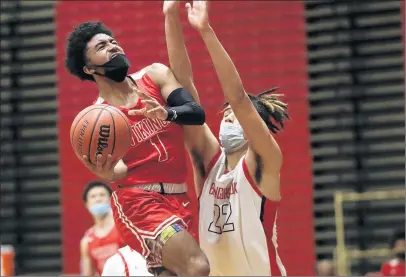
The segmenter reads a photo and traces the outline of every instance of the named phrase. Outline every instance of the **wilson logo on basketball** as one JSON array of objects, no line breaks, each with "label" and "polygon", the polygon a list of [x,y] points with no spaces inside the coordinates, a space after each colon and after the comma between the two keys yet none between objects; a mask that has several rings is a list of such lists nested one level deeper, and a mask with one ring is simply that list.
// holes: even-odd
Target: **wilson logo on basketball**
[{"label": "wilson logo on basketball", "polygon": [[103,149],[107,148],[108,146],[108,142],[110,135],[110,125],[102,125],[100,126],[99,135],[97,149],[96,156],[102,154]]}]

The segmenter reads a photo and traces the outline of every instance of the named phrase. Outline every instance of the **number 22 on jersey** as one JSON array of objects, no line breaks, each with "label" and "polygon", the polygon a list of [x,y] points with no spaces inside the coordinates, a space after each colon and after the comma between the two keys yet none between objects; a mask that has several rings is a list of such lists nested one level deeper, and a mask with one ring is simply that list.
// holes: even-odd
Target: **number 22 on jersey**
[{"label": "number 22 on jersey", "polygon": [[230,218],[232,214],[232,209],[230,203],[226,203],[221,205],[214,204],[213,209],[214,207],[213,214],[213,220],[210,224],[207,231],[218,234],[222,234],[224,232],[231,232],[235,230],[234,223],[230,222]]}]

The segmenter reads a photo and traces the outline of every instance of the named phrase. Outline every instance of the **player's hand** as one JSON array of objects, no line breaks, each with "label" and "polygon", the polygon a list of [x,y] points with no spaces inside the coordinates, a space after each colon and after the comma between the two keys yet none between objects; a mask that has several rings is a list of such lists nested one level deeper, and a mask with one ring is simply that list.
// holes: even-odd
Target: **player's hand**
[{"label": "player's hand", "polygon": [[143,103],[144,107],[140,109],[137,109],[128,111],[129,116],[130,115],[142,115],[148,118],[155,119],[166,120],[168,116],[168,113],[166,109],[161,105],[153,98],[148,95],[141,90],[140,89],[139,94],[139,95],[141,99],[141,103]]},{"label": "player's hand", "polygon": [[194,28],[200,31],[210,28],[210,26],[208,16],[208,5],[209,5],[208,1],[193,1],[193,3],[192,4],[188,3],[187,2],[185,6],[187,10],[188,18],[189,22],[192,26]]},{"label": "player's hand", "polygon": [[82,158],[82,159],[84,163],[94,174],[103,179],[111,181],[114,179],[114,169],[117,163],[119,162],[120,158],[116,158],[115,161],[110,153],[109,153],[105,159],[103,159],[103,155],[99,154],[96,158],[96,165],[93,165],[89,160],[89,159],[85,154]]},{"label": "player's hand", "polygon": [[179,14],[179,11],[180,1],[175,1],[171,0],[171,1],[166,0],[164,1],[163,2],[163,12],[165,15],[172,14]]}]

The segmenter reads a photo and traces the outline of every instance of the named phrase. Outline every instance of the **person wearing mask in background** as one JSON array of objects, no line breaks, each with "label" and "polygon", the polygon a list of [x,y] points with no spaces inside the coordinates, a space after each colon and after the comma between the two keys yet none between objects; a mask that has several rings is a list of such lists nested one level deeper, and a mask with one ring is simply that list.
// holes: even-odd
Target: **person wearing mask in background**
[{"label": "person wearing mask in background", "polygon": [[405,252],[406,248],[405,237],[405,230],[396,230],[390,240],[390,247],[395,256],[395,258],[386,262],[382,264],[381,269],[381,276],[405,276]]},{"label": "person wearing mask in background", "polygon": [[83,192],[82,197],[86,207],[92,215],[94,222],[93,226],[85,232],[80,244],[81,258],[81,276],[95,276],[96,274],[100,276],[102,273],[105,262],[112,256],[117,253],[118,249],[124,246],[124,245],[115,227],[112,211],[111,212],[110,200],[112,193],[110,186],[99,181],[94,181],[87,184]]}]

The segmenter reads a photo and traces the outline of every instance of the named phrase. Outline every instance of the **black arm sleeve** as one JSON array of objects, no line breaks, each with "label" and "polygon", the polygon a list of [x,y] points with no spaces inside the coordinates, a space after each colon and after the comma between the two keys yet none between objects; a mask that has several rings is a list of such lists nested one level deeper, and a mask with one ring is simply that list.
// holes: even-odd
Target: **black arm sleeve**
[{"label": "black arm sleeve", "polygon": [[180,125],[203,125],[205,122],[205,113],[203,109],[193,98],[190,92],[185,88],[178,88],[173,91],[168,97],[167,102],[168,107],[164,108],[168,111],[168,117],[165,121],[170,121]]}]

